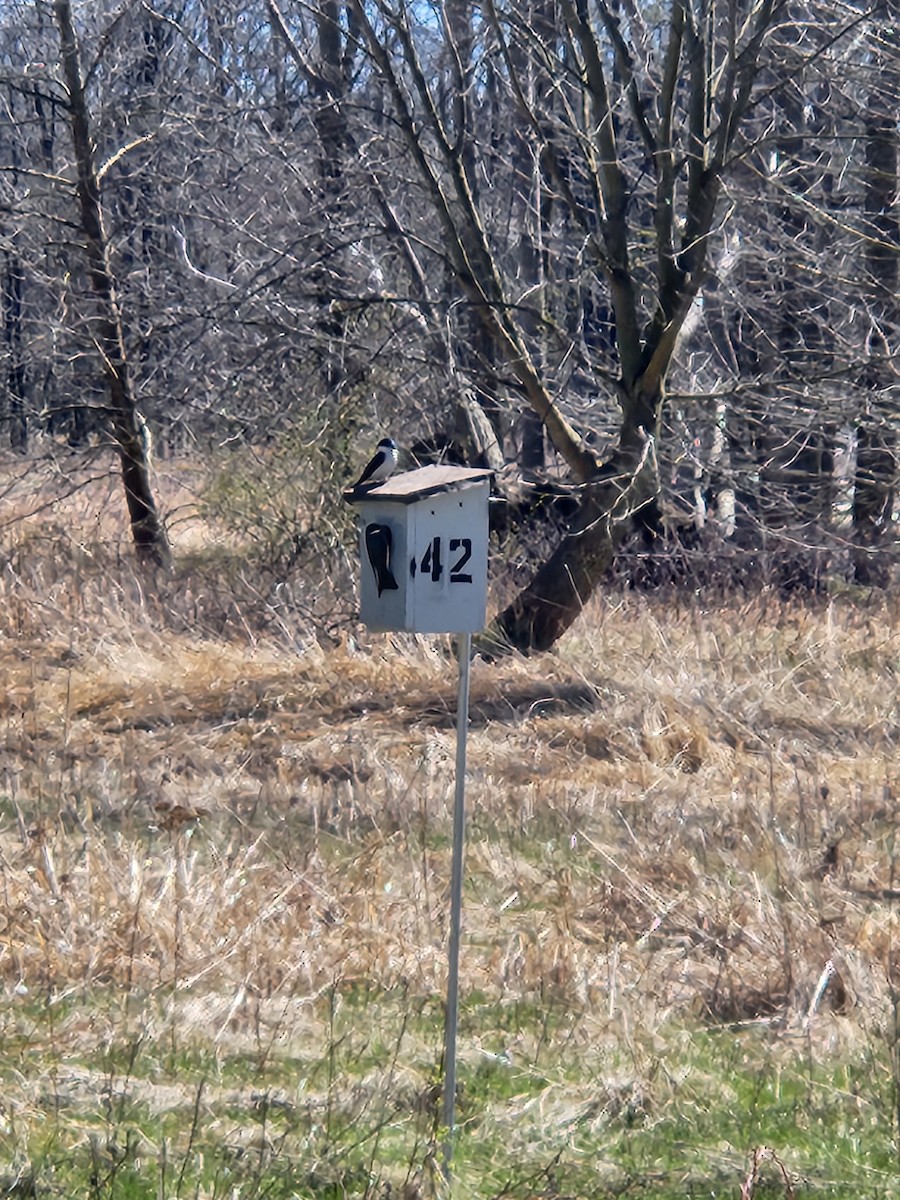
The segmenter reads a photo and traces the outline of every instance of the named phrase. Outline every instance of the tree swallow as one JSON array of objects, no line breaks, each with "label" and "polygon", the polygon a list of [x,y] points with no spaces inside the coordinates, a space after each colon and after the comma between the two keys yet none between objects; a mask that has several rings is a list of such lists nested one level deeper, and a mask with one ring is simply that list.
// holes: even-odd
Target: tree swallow
[{"label": "tree swallow", "polygon": [[354,485],[354,489],[375,484],[386,480],[395,470],[398,460],[398,448],[396,442],[391,438],[384,438],[378,444],[376,452]]}]

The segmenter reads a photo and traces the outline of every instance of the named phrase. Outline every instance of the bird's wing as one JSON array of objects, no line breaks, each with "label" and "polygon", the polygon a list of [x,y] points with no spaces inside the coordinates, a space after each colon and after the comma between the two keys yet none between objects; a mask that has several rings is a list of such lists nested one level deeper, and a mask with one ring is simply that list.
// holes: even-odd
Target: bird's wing
[{"label": "bird's wing", "polygon": [[365,468],[354,486],[358,487],[367,481],[373,475],[383,459],[383,455],[380,451],[372,458]]}]

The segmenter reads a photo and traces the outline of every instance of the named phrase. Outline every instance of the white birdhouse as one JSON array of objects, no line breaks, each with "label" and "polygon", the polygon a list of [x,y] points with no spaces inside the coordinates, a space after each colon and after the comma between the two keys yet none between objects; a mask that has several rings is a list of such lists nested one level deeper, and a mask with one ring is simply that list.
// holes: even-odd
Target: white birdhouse
[{"label": "white birdhouse", "polygon": [[489,488],[490,470],[445,466],[428,466],[393,477],[378,485],[345,491],[344,498],[358,509],[360,521],[361,619],[371,630],[386,631],[470,633],[482,630],[486,621]]}]

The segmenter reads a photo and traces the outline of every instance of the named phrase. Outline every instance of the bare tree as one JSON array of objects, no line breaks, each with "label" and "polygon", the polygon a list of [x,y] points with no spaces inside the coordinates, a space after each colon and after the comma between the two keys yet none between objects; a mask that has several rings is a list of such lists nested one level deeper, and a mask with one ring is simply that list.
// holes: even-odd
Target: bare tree
[{"label": "bare tree", "polygon": [[[440,113],[407,8],[380,1],[373,9],[356,0],[351,5],[374,63],[390,89],[395,117],[443,235],[444,250],[460,285],[582,493],[578,514],[569,532],[522,593],[495,620],[493,635],[524,652],[547,649],[576,618],[635,521],[654,522],[657,452],[666,381],[682,328],[704,281],[725,177],[741,146],[741,124],[754,99],[765,42],[785,9],[784,0],[729,0],[725,5],[692,5],[676,0],[667,5],[667,30],[648,28],[638,5],[615,8],[602,0],[560,0],[551,37],[521,23],[515,10],[488,3],[487,21],[505,65],[505,79],[519,119],[534,138],[536,168],[578,233],[583,268],[604,280],[614,327],[614,351],[608,364],[590,363],[594,379],[615,396],[621,417],[613,451],[603,463],[577,432],[541,370],[522,312],[524,295],[505,269],[486,208],[477,201],[471,146],[466,146],[466,130]],[[545,82],[536,92],[524,78],[521,63],[527,59]],[[549,115],[536,98],[549,90],[561,98]]]},{"label": "bare tree", "polygon": [[59,34],[61,59],[76,168],[75,190],[78,203],[79,225],[96,312],[91,325],[91,339],[100,358],[107,391],[111,424],[118,451],[133,540],[140,563],[157,566],[168,566],[170,551],[165,529],[158,514],[150,483],[146,440],[131,384],[119,303],[110,263],[100,195],[100,183],[76,35],[69,0],[54,0],[54,14]]}]

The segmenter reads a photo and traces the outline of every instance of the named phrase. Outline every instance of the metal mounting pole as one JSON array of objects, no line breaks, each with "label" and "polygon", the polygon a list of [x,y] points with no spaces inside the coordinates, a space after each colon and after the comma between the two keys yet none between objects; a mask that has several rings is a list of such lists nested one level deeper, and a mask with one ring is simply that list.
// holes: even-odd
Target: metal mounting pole
[{"label": "metal mounting pole", "polygon": [[453,820],[452,865],[448,956],[449,960],[444,1053],[443,1125],[446,1132],[443,1165],[444,1176],[449,1182],[455,1130],[456,1067],[459,988],[459,962],[465,834],[465,789],[471,648],[471,633],[464,633],[458,645],[459,663],[455,796]]}]

